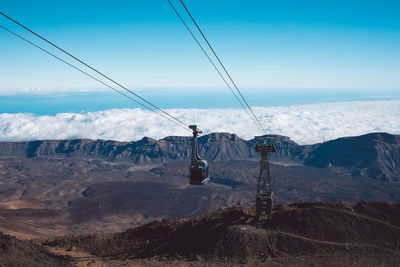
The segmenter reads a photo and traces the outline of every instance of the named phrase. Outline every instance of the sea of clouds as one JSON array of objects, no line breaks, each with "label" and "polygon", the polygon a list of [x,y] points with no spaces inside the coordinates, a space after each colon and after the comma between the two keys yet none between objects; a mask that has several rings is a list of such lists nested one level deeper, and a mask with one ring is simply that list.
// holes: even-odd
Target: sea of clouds
[{"label": "sea of clouds", "polygon": [[[9,114],[5,113],[0,114],[0,141],[17,141],[51,139],[69,139],[82,138],[126,141],[139,140],[145,136],[157,139],[173,135],[182,135],[191,136],[190,132],[150,111],[136,108],[137,109],[112,109],[103,111],[83,113],[61,113],[54,116],[43,116],[26,113]],[[301,144],[312,144],[346,136],[354,136],[374,132],[386,132],[394,134],[400,134],[400,101],[362,101],[356,102],[327,103],[278,107],[254,107],[253,110],[269,133],[284,135]],[[252,139],[256,135],[261,135],[254,123],[242,109],[167,109],[169,113],[188,124],[197,124],[205,133],[218,132],[224,132],[235,133],[243,139]]]}]

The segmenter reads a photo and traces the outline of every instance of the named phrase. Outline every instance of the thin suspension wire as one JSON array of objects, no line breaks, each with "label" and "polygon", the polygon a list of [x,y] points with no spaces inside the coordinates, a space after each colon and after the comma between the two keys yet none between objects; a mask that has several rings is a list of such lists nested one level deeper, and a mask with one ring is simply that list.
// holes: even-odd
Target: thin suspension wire
[{"label": "thin suspension wire", "polygon": [[68,62],[59,57],[52,53],[21,36],[5,27],[1,25],[0,24],[0,28],[1,28],[12,34],[17,37],[31,45],[39,49],[44,52],[60,61],[69,66],[80,72],[93,79],[107,87],[124,96],[138,104],[155,113],[174,123],[188,131],[191,132],[188,128],[185,127],[161,113],[157,112],[157,111],[152,109],[144,104],[134,99],[128,95],[118,90],[104,82],[100,80],[88,73]]},{"label": "thin suspension wire", "polygon": [[186,11],[189,15],[194,23],[206,42],[213,53],[229,78],[232,83],[250,111],[254,117],[258,124],[261,128],[264,133],[267,134],[265,130],[262,126],[260,122],[245,99],[241,92],[229,73],[228,72],[224,65],[219,58],[214,50],[206,37],[203,33],[199,26],[191,14],[186,6],[182,0],[180,0],[181,4],[182,4]]},{"label": "thin suspension wire", "polygon": [[234,91],[231,86],[226,80],[225,78],[210,57],[198,40],[197,38],[190,29],[182,17],[171,2],[170,0],[167,0],[170,5],[183,24],[190,34],[202,51],[214,68],[235,97],[236,99],[240,104],[252,120],[256,123],[254,119],[250,114],[242,102]]},{"label": "thin suspension wire", "polygon": [[109,77],[88,64],[76,57],[71,54],[55,44],[43,37],[37,33],[18,22],[0,11],[0,15],[2,15],[26,30],[30,32],[49,44],[56,48],[77,61],[82,64],[94,71],[108,80],[122,88],[148,104],[171,118],[175,120],[181,124],[186,127],[190,127],[188,125],[183,122],[167,112],[159,107],[153,104],[136,93],[127,88]]}]

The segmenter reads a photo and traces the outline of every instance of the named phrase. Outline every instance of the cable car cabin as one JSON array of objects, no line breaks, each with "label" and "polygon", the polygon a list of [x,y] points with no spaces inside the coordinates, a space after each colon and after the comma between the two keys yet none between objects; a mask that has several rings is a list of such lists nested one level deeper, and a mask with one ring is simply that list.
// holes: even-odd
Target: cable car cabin
[{"label": "cable car cabin", "polygon": [[201,185],[206,184],[209,180],[209,168],[208,164],[205,160],[201,160],[201,164],[204,166],[200,166],[192,165],[190,167],[190,184],[195,185]]},{"label": "cable car cabin", "polygon": [[189,128],[193,130],[193,138],[192,151],[191,164],[189,169],[190,175],[190,179],[189,183],[192,185],[202,185],[206,184],[209,180],[209,166],[207,161],[200,158],[198,154],[198,147],[197,138],[198,134],[202,133],[202,131],[198,129],[196,125],[190,125]]}]

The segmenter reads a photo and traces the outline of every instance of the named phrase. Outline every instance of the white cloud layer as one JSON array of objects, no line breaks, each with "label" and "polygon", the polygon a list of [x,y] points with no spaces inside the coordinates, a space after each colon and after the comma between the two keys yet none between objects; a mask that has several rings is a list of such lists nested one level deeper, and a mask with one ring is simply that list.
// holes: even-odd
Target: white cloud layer
[{"label": "white cloud layer", "polygon": [[[40,116],[26,113],[10,114],[4,113],[0,115],[0,141],[14,141],[52,139],[65,139],[82,138],[127,141],[137,140],[145,136],[157,139],[172,135],[191,135],[191,133],[150,111],[138,109],[110,109],[112,110],[84,113],[61,113],[54,116]],[[293,140],[301,144],[311,144],[346,136],[352,136],[375,132],[387,132],[400,135],[400,101],[369,101],[367,102],[350,102],[303,105],[283,107],[255,107],[253,110],[269,133],[289,136]],[[246,113],[240,109],[170,109],[167,111],[187,124],[197,124],[205,133],[218,132],[224,132],[235,133],[245,139],[251,139],[256,135],[261,135]]]}]

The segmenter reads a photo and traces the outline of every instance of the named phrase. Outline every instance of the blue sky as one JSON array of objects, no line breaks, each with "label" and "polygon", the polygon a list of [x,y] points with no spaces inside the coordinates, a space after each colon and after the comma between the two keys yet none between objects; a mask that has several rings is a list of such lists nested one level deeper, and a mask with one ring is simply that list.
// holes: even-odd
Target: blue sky
[{"label": "blue sky", "polygon": [[[400,79],[400,1],[336,0],[302,1],[298,0],[229,0],[185,0],[188,6],[249,102],[264,127],[271,133],[286,135],[301,143],[313,143],[340,137],[379,131],[400,133],[399,115]],[[89,0],[49,1],[28,1],[0,0],[0,10],[46,37],[55,43],[146,98],[188,124],[199,124],[206,134],[213,131],[234,132],[247,139],[259,133],[190,36],[165,0],[93,1]],[[137,109],[137,105],[69,67],[0,29],[0,141],[11,141],[45,139],[96,138],[119,140],[136,140],[144,136],[159,138],[169,135],[184,135],[188,132],[149,111]],[[69,58],[1,16],[0,24],[12,30],[74,64]],[[177,0],[172,0],[186,20],[190,22]]]},{"label": "blue sky", "polygon": [[[400,1],[365,1],[337,0],[313,1],[266,0],[262,1],[189,0],[185,1],[240,87],[244,90],[255,88],[284,88],[337,89],[341,90],[356,89],[379,89],[400,90]],[[224,88],[224,85],[171,9],[166,0],[118,1],[26,1],[1,0],[0,10],[53,41],[130,88]],[[51,90],[70,89],[102,89],[102,86],[1,30],[0,35],[0,91],[19,90],[26,88],[39,88]],[[46,44],[1,17],[0,24],[9,28],[47,48]],[[179,1],[173,0],[174,5],[179,6]]]}]

